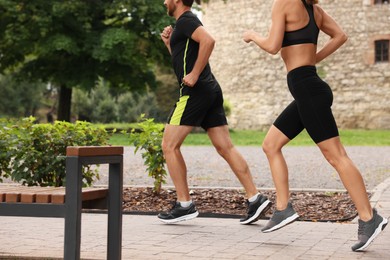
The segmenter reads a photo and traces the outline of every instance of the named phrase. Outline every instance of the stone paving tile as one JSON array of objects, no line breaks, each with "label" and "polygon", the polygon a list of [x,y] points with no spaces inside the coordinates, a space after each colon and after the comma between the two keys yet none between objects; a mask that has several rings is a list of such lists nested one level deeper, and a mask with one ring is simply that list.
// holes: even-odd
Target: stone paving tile
[{"label": "stone paving tile", "polygon": [[[356,221],[349,223],[296,222],[280,230],[265,234],[260,231],[267,221],[262,220],[253,225],[244,226],[239,224],[237,219],[200,218],[174,225],[168,225],[160,223],[155,216],[123,215],[122,259],[164,259],[194,259],[198,260],[221,259],[277,259],[296,259],[300,260],[309,259],[362,259],[366,260],[377,259],[390,259],[390,231],[389,227],[376,239],[366,252],[358,253],[351,251],[351,246],[356,243],[358,227]],[[0,258],[15,256],[27,257],[54,258],[63,259],[63,249],[64,220],[56,218],[0,217]],[[107,231],[107,216],[103,214],[83,214],[82,218],[81,259],[106,259]],[[373,202],[383,216],[390,216],[390,178],[384,182],[380,191],[381,196],[377,196],[377,201]]]}]

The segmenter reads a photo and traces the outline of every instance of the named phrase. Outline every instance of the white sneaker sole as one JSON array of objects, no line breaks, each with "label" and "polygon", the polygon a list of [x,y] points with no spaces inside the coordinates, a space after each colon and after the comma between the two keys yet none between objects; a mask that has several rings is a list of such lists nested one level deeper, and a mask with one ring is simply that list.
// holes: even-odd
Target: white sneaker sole
[{"label": "white sneaker sole", "polygon": [[183,216],[178,218],[172,219],[166,220],[168,219],[161,219],[159,218],[160,221],[168,224],[171,224],[183,221],[190,220],[196,218],[199,214],[199,213],[197,210],[196,212],[188,215]]},{"label": "white sneaker sole", "polygon": [[254,215],[250,218],[244,221],[243,221],[239,223],[244,225],[246,224],[250,224],[258,220],[259,217],[264,210],[265,209],[269,206],[271,202],[268,200],[264,202],[263,203],[260,207],[259,207]]},{"label": "white sneaker sole", "polygon": [[374,233],[365,244],[361,247],[355,250],[356,251],[364,251],[371,243],[382,231],[387,224],[389,219],[383,218],[383,220],[378,226]]},{"label": "white sneaker sole", "polygon": [[262,230],[263,233],[268,233],[274,231],[294,222],[298,217],[299,219],[299,216],[296,212],[295,214],[287,218],[278,224],[271,228],[266,230]]}]

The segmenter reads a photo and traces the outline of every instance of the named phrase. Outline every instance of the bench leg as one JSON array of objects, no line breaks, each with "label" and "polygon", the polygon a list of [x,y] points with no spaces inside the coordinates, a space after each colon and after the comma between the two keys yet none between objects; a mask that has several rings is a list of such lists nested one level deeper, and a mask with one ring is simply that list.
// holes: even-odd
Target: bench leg
[{"label": "bench leg", "polygon": [[119,163],[115,164],[109,164],[109,187],[108,210],[108,240],[107,259],[117,260],[121,259],[122,233],[122,211],[123,189],[123,163]]},{"label": "bench leg", "polygon": [[66,207],[65,220],[64,243],[64,259],[80,259],[81,230],[81,217],[82,203],[81,199],[82,179],[82,165],[79,161],[78,157],[67,157],[66,162],[66,194],[65,201]]}]

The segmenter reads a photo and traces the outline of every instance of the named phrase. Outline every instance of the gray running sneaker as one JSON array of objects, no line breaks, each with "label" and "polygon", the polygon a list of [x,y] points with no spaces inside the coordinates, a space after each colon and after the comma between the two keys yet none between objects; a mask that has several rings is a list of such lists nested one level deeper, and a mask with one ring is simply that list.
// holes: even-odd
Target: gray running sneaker
[{"label": "gray running sneaker", "polygon": [[267,211],[271,206],[272,203],[269,201],[267,197],[259,194],[257,198],[254,202],[250,202],[246,199],[247,205],[247,215],[243,218],[240,219],[240,224],[250,224],[255,222],[260,219],[261,215]]},{"label": "gray running sneaker", "polygon": [[281,228],[295,221],[299,216],[295,211],[293,208],[291,203],[288,203],[287,208],[281,211],[277,210],[275,210],[271,218],[267,224],[261,231],[265,233],[271,232]]},{"label": "gray running sneaker", "polygon": [[194,203],[191,203],[191,205],[187,207],[182,207],[180,203],[176,202],[170,211],[165,213],[159,213],[158,216],[159,220],[165,223],[171,224],[174,223],[182,221],[189,220],[195,218],[199,215],[199,213],[196,208]]},{"label": "gray running sneaker", "polygon": [[355,251],[364,251],[369,245],[379,234],[386,226],[388,222],[388,220],[378,215],[376,209],[373,209],[373,217],[370,221],[365,222],[359,219],[358,222],[359,226],[358,227],[358,238],[359,242],[352,246],[352,250]]}]

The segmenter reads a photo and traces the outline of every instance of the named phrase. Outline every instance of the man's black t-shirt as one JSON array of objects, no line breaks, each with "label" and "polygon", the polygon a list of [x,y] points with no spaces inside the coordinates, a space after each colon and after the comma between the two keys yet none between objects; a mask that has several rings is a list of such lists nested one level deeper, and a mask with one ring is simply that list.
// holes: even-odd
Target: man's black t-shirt
[{"label": "man's black t-shirt", "polygon": [[[181,85],[183,77],[191,72],[195,64],[196,60],[198,56],[199,47],[199,43],[198,43],[191,39],[191,36],[198,27],[203,25],[196,15],[189,11],[187,11],[181,15],[177,21],[171,36],[170,44],[172,56],[172,61],[174,70],[178,81]],[[209,64],[207,64],[199,77],[197,84],[205,81],[209,81],[214,78],[211,72]]]}]

